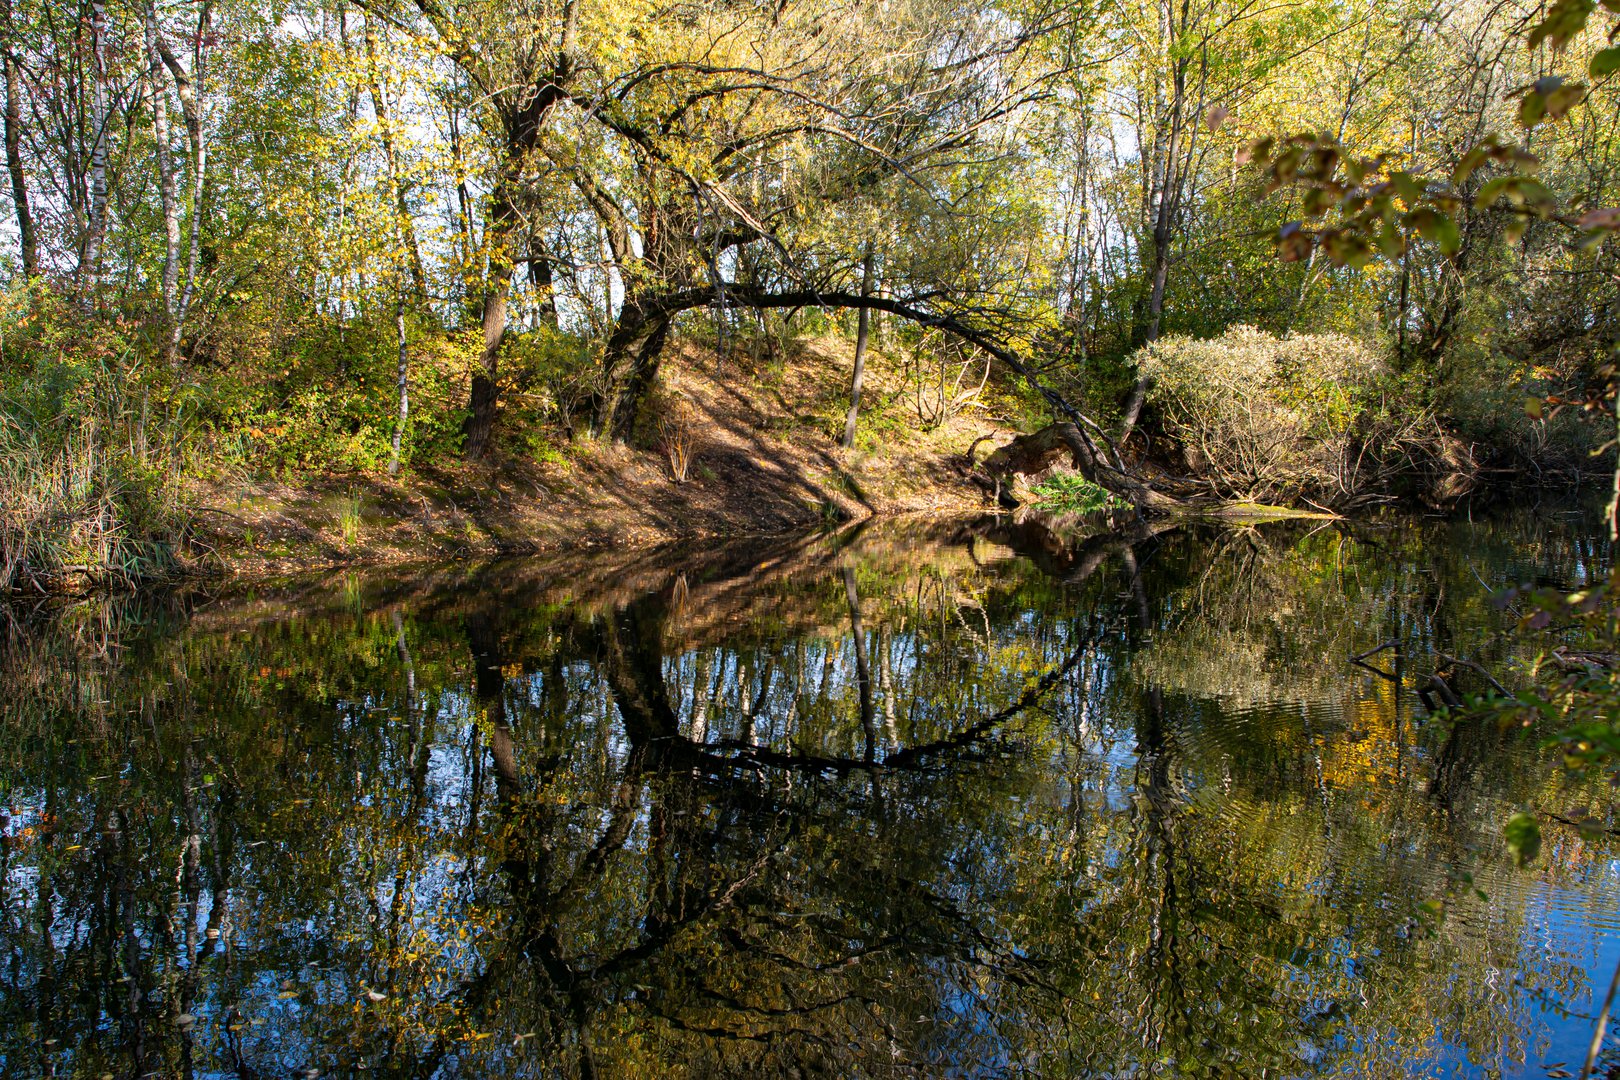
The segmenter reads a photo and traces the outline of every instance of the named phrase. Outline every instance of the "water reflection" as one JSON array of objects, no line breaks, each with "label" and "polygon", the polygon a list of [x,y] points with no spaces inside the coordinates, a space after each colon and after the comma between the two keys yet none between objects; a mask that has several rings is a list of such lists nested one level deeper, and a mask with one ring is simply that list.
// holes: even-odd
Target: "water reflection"
[{"label": "water reflection", "polygon": [[[405,582],[369,578],[175,606],[87,607],[11,626],[0,661],[4,689],[0,1075],[787,1075],[1537,1075],[1582,1053],[1592,990],[1620,951],[1613,850],[1573,833],[1553,833],[1537,868],[1515,872],[1498,851],[1500,822],[1526,804],[1613,820],[1606,790],[1572,785],[1513,733],[1426,724],[1411,687],[1436,650],[1507,666],[1489,588],[1526,579],[1578,584],[1606,566],[1607,547],[1529,517],[1476,524],[1403,520],[1395,527],[1163,533],[1134,541],[1075,541],[1012,522],[874,528],[827,538],[671,556],[469,568]],[[1392,638],[1379,674],[1344,659]]]}]

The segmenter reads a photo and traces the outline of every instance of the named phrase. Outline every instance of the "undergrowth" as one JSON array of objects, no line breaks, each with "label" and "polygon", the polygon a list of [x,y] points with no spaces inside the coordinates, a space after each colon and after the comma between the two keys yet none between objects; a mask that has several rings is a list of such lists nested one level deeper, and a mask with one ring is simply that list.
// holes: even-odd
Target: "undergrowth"
[{"label": "undergrowth", "polygon": [[1055,513],[1088,513],[1127,507],[1128,504],[1106,489],[1088,480],[1079,473],[1057,473],[1035,485],[1031,490],[1033,505],[1042,510]]},{"label": "undergrowth", "polygon": [[47,330],[28,340],[26,330],[42,322],[24,317],[12,323],[0,359],[0,593],[24,587],[40,591],[65,585],[126,586],[170,574],[179,567],[185,520],[177,477],[179,445],[153,437],[154,430],[178,431],[178,425],[157,421],[180,408],[158,381],[131,361],[129,348],[113,334],[92,329],[75,337],[62,330]]}]

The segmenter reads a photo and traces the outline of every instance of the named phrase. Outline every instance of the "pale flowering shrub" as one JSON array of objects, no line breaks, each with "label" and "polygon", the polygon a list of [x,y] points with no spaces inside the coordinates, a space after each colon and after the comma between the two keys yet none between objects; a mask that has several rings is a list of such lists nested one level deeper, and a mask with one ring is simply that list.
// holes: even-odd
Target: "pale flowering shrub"
[{"label": "pale flowering shrub", "polygon": [[1151,395],[1168,433],[1179,443],[1191,472],[1222,494],[1241,498],[1277,500],[1300,498],[1336,500],[1359,493],[1368,479],[1368,451],[1388,434],[1390,414],[1384,393],[1386,368],[1377,355],[1356,339],[1338,334],[1275,336],[1250,326],[1235,326],[1217,338],[1202,340],[1183,337],[1164,338],[1136,354],[1140,371],[1154,380]]}]

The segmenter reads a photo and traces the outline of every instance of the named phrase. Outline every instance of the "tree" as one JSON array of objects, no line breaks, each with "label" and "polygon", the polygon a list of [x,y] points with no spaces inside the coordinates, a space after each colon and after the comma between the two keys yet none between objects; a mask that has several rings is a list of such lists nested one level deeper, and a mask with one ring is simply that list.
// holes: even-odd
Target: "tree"
[{"label": "tree", "polygon": [[[419,0],[412,8],[367,2],[361,8],[409,34],[430,40],[463,74],[484,104],[477,116],[496,151],[483,230],[484,268],[479,318],[484,339],[478,369],[472,379],[465,432],[467,456],[478,458],[487,451],[499,399],[499,354],[508,329],[508,307],[516,261],[525,248],[531,209],[523,205],[523,191],[536,164],[551,113],[570,98],[579,62],[582,0],[567,0],[560,6],[541,0],[515,5],[504,3],[448,8],[429,0]],[[588,26],[595,28],[608,11],[593,9]]]},{"label": "tree", "polygon": [[23,134],[22,106],[23,98],[21,66],[15,42],[23,28],[11,0],[6,0],[0,7],[0,19],[5,23],[4,38],[0,43],[0,63],[3,67],[5,83],[4,142],[14,212],[17,219],[22,269],[26,277],[33,278],[40,273],[37,230],[30,201],[27,177],[21,153]]}]

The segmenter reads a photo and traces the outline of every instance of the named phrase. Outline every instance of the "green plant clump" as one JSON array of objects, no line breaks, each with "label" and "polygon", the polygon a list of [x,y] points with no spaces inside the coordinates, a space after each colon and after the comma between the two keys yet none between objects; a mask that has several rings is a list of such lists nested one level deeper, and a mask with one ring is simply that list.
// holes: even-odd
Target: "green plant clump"
[{"label": "green plant clump", "polygon": [[1057,513],[1089,513],[1126,507],[1128,505],[1108,490],[1088,480],[1080,473],[1056,473],[1032,487],[1033,505],[1042,510]]}]

